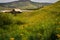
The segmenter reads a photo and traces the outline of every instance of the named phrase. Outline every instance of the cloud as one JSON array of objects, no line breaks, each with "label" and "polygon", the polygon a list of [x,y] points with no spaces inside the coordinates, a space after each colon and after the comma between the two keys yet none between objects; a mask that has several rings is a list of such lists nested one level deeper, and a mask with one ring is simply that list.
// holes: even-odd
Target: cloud
[{"label": "cloud", "polygon": [[19,1],[17,0],[0,0],[0,3],[10,2],[15,1]]},{"label": "cloud", "polygon": [[46,2],[53,3],[59,0],[32,0],[30,1],[39,2]]},{"label": "cloud", "polygon": [[[30,1],[39,2],[47,2],[52,3],[57,1],[59,0],[32,0]],[[13,1],[19,1],[17,0],[0,0],[0,3],[12,2]]]}]

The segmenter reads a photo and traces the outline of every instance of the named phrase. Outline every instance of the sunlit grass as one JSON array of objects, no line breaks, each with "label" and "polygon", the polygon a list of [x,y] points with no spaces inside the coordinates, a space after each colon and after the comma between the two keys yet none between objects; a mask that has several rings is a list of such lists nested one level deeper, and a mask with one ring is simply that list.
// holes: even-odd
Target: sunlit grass
[{"label": "sunlit grass", "polygon": [[[11,37],[11,40],[12,40],[16,39],[14,40],[48,40],[48,39],[52,40],[51,36],[54,36],[51,34],[56,34],[59,38],[60,37],[59,33],[60,35],[60,29],[59,31],[60,27],[60,14],[59,16],[60,12],[60,6],[58,6],[60,3],[59,2],[50,6],[47,6],[41,9],[31,12],[24,12],[19,14],[18,13],[15,17],[14,14],[4,14],[3,12],[3,15],[8,15],[7,16],[6,18],[3,16],[4,20],[8,20],[7,19],[10,18],[10,21],[12,20],[13,22],[13,24],[9,25],[5,25],[2,27],[5,27],[6,29],[0,28],[0,36],[1,34],[0,38],[1,36],[0,40],[5,40],[3,39],[8,40],[10,40]],[[58,38],[57,40],[59,40]],[[57,5],[57,6],[56,7],[56,5]],[[58,9],[58,7],[59,7],[59,8]],[[10,16],[11,16],[12,17],[10,17]],[[3,22],[3,21],[2,20],[2,22]],[[6,27],[7,27],[8,28],[6,28]],[[59,35],[57,35],[57,34],[58,34]],[[7,18],[7,17],[8,17],[8,18]],[[11,18],[12,18],[12,19],[11,19]],[[11,22],[11,23],[12,23],[12,22]],[[14,39],[13,39],[13,38],[14,38]]]}]

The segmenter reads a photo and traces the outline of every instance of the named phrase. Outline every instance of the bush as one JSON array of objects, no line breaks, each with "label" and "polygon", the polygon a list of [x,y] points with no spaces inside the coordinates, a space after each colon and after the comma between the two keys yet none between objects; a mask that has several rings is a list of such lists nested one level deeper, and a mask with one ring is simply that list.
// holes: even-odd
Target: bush
[{"label": "bush", "polygon": [[9,28],[10,25],[14,25],[17,24],[18,25],[23,24],[21,21],[16,19],[14,15],[6,13],[0,13],[0,28],[5,28],[3,29],[8,28]]},{"label": "bush", "polygon": [[13,19],[13,15],[9,14],[7,14],[1,13],[0,16],[0,25],[8,25],[12,24],[14,20]]}]

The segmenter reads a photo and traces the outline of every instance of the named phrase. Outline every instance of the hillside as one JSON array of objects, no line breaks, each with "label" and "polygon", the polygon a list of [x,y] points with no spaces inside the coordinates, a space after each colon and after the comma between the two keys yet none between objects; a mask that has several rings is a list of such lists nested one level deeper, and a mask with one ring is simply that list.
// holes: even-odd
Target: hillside
[{"label": "hillside", "polygon": [[[53,4],[48,6],[44,6],[43,8],[38,10],[34,10],[33,12],[24,12],[20,14],[18,14],[15,16],[12,14],[8,14],[4,13],[6,14],[2,13],[0,15],[0,22],[1,20],[0,27],[0,39],[3,40],[10,40],[12,38],[16,40],[60,40],[60,34],[59,36],[60,32],[60,1],[58,2],[57,2]],[[56,38],[56,36],[57,36],[57,37]]]},{"label": "hillside", "polygon": [[36,9],[41,7],[44,6],[51,4],[52,3],[39,3],[33,2],[29,0],[18,0],[20,1],[16,1],[7,3],[0,3],[0,9],[5,8],[3,9],[14,8],[27,9]]}]

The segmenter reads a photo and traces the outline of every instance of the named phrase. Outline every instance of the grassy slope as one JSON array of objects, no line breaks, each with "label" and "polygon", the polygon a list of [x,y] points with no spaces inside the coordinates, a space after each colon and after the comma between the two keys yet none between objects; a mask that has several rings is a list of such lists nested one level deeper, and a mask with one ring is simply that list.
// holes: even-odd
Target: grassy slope
[{"label": "grassy slope", "polygon": [[27,24],[31,24],[31,26],[33,22],[34,26],[36,24],[37,26],[37,23],[42,23],[42,22],[46,24],[47,21],[47,25],[51,23],[54,24],[56,23],[54,22],[57,22],[59,18],[60,10],[60,4],[59,6],[60,3],[59,2],[52,5],[48,6],[43,7],[45,8],[40,9],[35,12],[29,13],[24,13],[20,14],[20,20],[24,21],[25,19],[27,23],[28,22]]},{"label": "grassy slope", "polygon": [[[60,34],[59,29],[57,29],[57,28],[60,28],[59,22],[60,22],[60,19],[59,19],[60,18],[60,2],[58,2],[49,6],[46,6],[44,8],[40,9],[35,12],[32,13],[23,13],[23,14],[21,14],[22,16],[20,16],[22,21],[27,22],[27,24],[23,25],[24,26],[24,29],[27,28],[28,30],[25,31],[27,31],[30,30],[30,32],[34,33],[34,30],[36,34],[41,33],[40,28],[44,29],[44,32],[41,34],[44,35],[45,37],[49,38],[48,36],[50,36],[50,33],[55,32],[57,33]],[[47,32],[45,32],[46,30]],[[55,28],[56,28],[56,29]],[[57,29],[57,30],[56,29]],[[33,31],[33,32],[32,31]],[[44,40],[45,40],[45,39]]]},{"label": "grassy slope", "polygon": [[[41,36],[41,40],[48,40],[48,39],[52,39],[50,37],[52,33],[52,32],[56,32],[57,33],[60,34],[60,31],[59,30],[57,31],[55,28],[58,28],[59,27],[60,28],[60,25],[59,25],[60,24],[60,2],[58,2],[49,6],[46,6],[45,7],[34,12],[24,12],[25,13],[20,14],[15,17],[26,24],[20,25],[20,26],[19,25],[16,27],[16,25],[11,27],[8,30],[5,30],[3,31],[2,32],[0,31],[0,35],[1,35],[1,33],[4,33],[2,34],[3,35],[2,37],[4,38],[3,36],[7,36],[5,37],[6,40],[7,40],[7,38],[16,38],[16,39],[18,40],[18,39],[21,39],[20,36],[22,36],[22,40],[31,40],[33,38],[35,40],[39,38],[40,39],[40,36]],[[0,29],[0,30],[3,30],[3,29]],[[29,37],[32,37],[32,38]],[[30,39],[27,38],[30,38]],[[39,37],[37,38],[37,37]],[[17,38],[19,38],[17,39]],[[4,35],[3,34],[4,34]],[[6,37],[7,37],[7,38]]]}]

